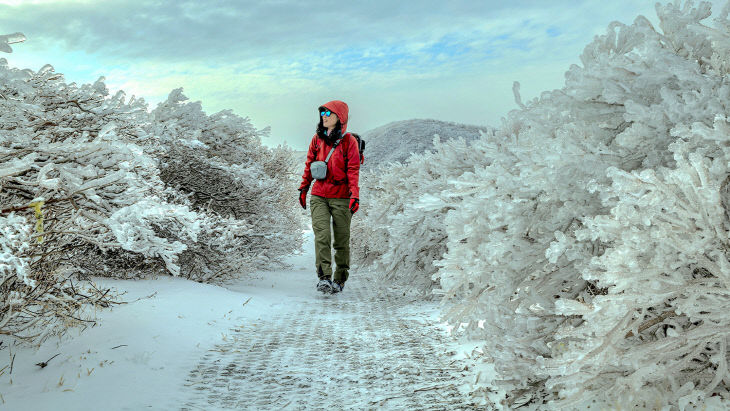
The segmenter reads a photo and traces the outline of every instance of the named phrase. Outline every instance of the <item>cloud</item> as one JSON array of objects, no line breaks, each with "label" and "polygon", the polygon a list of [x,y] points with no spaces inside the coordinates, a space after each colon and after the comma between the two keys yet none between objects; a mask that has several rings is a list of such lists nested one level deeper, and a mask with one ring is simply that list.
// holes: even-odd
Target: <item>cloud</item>
[{"label": "cloud", "polygon": [[13,7],[21,6],[47,4],[54,4],[58,5],[62,4],[79,3],[88,3],[94,0],[0,0],[0,5],[9,6],[15,6]]},{"label": "cloud", "polygon": [[[311,67],[310,61],[339,72],[350,63],[370,65],[374,69],[409,68],[452,63],[461,65],[489,58],[498,58],[511,50],[538,50],[545,33],[549,32],[552,39],[559,42],[561,32],[568,39],[571,33],[580,32],[586,20],[575,16],[586,12],[587,6],[575,7],[569,2],[538,6],[534,2],[522,1],[497,6],[489,2],[426,0],[415,2],[372,1],[364,2],[319,1],[313,2],[280,0],[263,2],[225,0],[206,2],[183,0],[130,1],[111,0],[94,2],[76,1],[39,1],[12,6],[0,6],[0,25],[24,31],[31,41],[48,43],[61,42],[65,48],[127,61],[140,59],[165,61],[172,64],[193,61],[241,65],[245,68],[260,67],[279,67],[282,60],[294,60]],[[329,64],[319,64],[330,59]]]},{"label": "cloud", "polygon": [[37,68],[49,61],[73,81],[92,81],[104,74],[111,89],[119,88],[153,102],[163,99],[171,89],[182,86],[192,100],[201,100],[207,111],[229,108],[252,118],[257,126],[272,125],[272,139],[285,139],[311,129],[311,108],[334,98],[349,99],[359,111],[352,117],[360,130],[376,127],[389,121],[419,117],[493,125],[514,106],[511,89],[512,80],[521,81],[524,100],[539,95],[539,91],[562,87],[563,75],[571,63],[578,63],[581,50],[614,19],[630,24],[639,13],[655,20],[653,1],[617,0],[609,2],[558,0],[547,2],[520,0],[509,2],[461,0],[423,0],[416,2],[375,0],[362,2],[282,0],[257,1],[223,0],[212,2],[181,0],[113,0],[91,1],[53,0],[16,1],[0,0],[0,24],[7,32],[22,31],[29,39],[6,58]]}]

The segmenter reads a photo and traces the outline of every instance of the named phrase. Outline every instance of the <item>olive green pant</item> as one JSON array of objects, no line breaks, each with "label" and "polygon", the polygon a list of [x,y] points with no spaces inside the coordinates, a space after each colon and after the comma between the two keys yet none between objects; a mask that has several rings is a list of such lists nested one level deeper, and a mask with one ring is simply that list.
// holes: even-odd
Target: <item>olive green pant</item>
[{"label": "olive green pant", "polygon": [[334,234],[334,258],[336,265],[333,280],[343,285],[347,280],[350,260],[350,227],[352,216],[349,206],[349,198],[326,198],[312,195],[311,200],[311,211],[312,223],[315,239],[315,249],[317,273],[320,279],[331,278],[332,274],[332,249],[333,245],[331,236],[330,223]]}]

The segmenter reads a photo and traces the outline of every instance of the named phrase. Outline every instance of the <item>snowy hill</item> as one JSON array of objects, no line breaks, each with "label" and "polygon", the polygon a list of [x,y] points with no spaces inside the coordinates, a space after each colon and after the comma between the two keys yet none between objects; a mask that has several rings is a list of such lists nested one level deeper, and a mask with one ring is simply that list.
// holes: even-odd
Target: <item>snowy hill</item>
[{"label": "snowy hill", "polygon": [[454,138],[462,137],[466,140],[474,140],[480,136],[480,130],[486,131],[488,127],[482,127],[451,122],[447,122],[430,119],[414,119],[402,121],[393,122],[360,134],[366,142],[366,148],[364,153],[365,161],[363,165],[363,170],[370,170],[381,164],[386,164],[390,162],[402,162],[414,153],[420,153],[432,149],[434,135],[438,135],[444,141]]}]

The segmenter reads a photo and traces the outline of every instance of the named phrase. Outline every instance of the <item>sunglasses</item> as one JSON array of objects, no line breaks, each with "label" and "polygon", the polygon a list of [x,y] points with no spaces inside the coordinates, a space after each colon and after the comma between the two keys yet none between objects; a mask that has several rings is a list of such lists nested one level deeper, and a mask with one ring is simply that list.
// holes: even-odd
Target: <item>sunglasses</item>
[{"label": "sunglasses", "polygon": [[330,117],[332,113],[330,110],[325,110],[327,111],[320,111],[320,116],[325,117]]}]

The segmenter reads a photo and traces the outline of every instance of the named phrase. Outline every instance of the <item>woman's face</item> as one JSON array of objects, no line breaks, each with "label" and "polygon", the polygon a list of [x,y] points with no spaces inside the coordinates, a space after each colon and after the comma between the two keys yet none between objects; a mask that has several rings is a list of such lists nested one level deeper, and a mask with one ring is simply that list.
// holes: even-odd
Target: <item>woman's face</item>
[{"label": "woman's face", "polygon": [[322,114],[323,126],[328,129],[331,129],[335,127],[338,121],[338,119],[337,115],[333,112],[328,116]]}]

